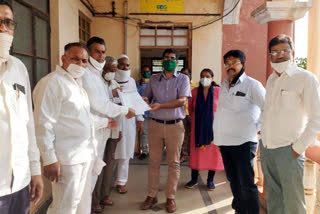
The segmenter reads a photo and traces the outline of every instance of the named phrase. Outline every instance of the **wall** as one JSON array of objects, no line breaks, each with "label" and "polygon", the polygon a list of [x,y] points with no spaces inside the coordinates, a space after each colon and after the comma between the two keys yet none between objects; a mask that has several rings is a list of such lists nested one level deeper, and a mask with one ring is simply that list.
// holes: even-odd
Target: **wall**
[{"label": "wall", "polygon": [[79,10],[85,14],[89,18],[92,20],[92,15],[83,4],[81,4],[79,0],[50,0],[50,15],[51,37],[51,66],[52,70],[55,70],[55,66],[61,63],[61,57],[64,52],[64,47],[67,43],[74,42],[79,42]]},{"label": "wall", "polygon": [[[251,17],[251,12],[259,6],[263,4],[266,0],[243,0],[241,9],[240,14],[240,21],[239,25],[223,25],[223,40],[222,55],[232,49],[237,49],[241,50],[245,53],[247,58],[246,65],[246,73],[250,76],[258,80],[264,84],[266,83],[267,75],[267,41],[268,29],[267,24],[258,24],[255,19]],[[223,79],[226,75],[225,70],[223,72]],[[223,64],[223,59],[220,63]]]},{"label": "wall", "polygon": [[[222,31],[222,22],[220,21],[214,24],[192,32],[192,69],[193,73],[192,78],[195,80],[199,80],[199,76],[201,69],[208,67],[214,70],[216,75],[216,80],[219,82],[221,78],[221,65]],[[108,54],[116,57],[124,52],[124,26],[121,19],[99,18],[94,17],[92,24],[92,35],[99,36],[106,40]],[[140,68],[139,37],[139,29],[134,21],[129,21],[128,34],[128,54],[131,59],[132,76],[138,79]],[[196,0],[184,0],[184,13],[222,13],[223,5],[223,0]],[[190,23],[194,26],[208,21],[218,17],[188,16],[131,16],[129,17],[139,18],[143,22],[147,20],[156,21],[169,21],[177,23]],[[101,0],[95,0],[95,8],[100,12],[111,11],[111,3]],[[140,12],[140,0],[131,1],[129,1],[129,13],[136,13]],[[123,0],[116,0],[116,12],[123,16]]]}]

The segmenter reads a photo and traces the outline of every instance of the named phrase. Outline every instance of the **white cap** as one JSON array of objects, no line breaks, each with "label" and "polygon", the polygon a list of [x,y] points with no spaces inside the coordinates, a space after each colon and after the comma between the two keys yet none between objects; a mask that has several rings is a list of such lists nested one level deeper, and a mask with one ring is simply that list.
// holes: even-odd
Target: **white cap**
[{"label": "white cap", "polygon": [[123,54],[119,56],[118,60],[123,59],[121,58],[125,58],[129,60],[129,57],[127,55]]},{"label": "white cap", "polygon": [[118,63],[118,61],[117,60],[113,60],[111,64],[112,65],[117,65]]}]

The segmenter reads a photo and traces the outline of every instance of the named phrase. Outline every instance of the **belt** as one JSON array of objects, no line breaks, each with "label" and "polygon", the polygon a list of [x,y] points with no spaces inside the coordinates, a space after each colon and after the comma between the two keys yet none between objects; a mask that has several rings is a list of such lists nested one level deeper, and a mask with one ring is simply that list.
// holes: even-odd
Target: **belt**
[{"label": "belt", "polygon": [[161,120],[153,118],[150,118],[153,120],[159,123],[166,124],[170,124],[168,125],[173,124],[175,124],[181,121],[182,121],[182,119],[170,120]]}]

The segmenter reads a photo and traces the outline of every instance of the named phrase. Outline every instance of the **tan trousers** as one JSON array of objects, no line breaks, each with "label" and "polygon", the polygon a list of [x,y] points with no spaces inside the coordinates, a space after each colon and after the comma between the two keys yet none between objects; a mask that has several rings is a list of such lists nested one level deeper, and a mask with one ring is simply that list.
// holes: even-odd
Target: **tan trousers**
[{"label": "tan trousers", "polygon": [[159,189],[160,177],[160,167],[162,160],[164,145],[166,148],[167,153],[168,175],[166,187],[166,197],[170,199],[175,199],[178,181],[180,176],[180,157],[181,147],[183,142],[184,136],[184,132],[185,130],[182,121],[178,123],[170,125],[166,125],[155,121],[150,119],[149,124],[149,134],[148,138],[149,146],[149,153],[150,157],[149,161],[148,184],[148,195],[151,197],[156,197]]},{"label": "tan trousers", "polygon": [[99,176],[92,195],[92,206],[99,205],[101,200],[105,198],[109,198],[112,188],[112,181],[115,163],[114,154],[116,149],[117,143],[119,140],[112,139],[108,139],[104,153],[103,159],[106,164],[101,173]]}]

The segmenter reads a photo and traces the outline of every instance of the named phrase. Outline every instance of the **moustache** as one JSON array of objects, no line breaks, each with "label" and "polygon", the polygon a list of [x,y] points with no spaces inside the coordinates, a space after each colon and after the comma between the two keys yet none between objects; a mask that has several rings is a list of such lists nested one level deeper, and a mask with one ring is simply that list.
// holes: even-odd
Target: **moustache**
[{"label": "moustache", "polygon": [[231,71],[233,71],[234,74],[236,71],[234,68],[231,68],[227,70],[228,75]]}]

